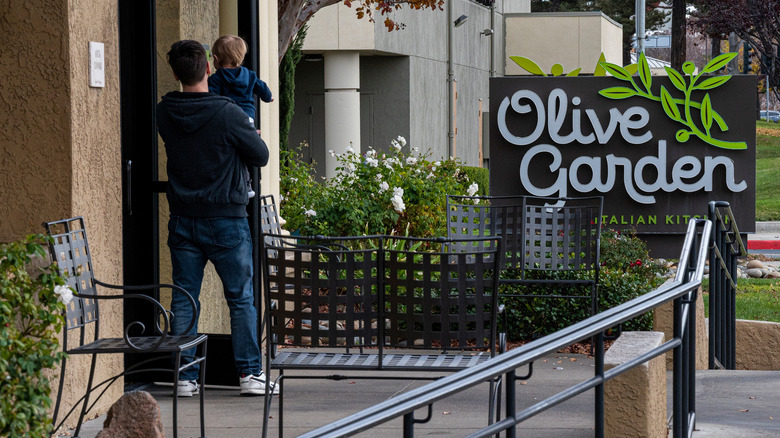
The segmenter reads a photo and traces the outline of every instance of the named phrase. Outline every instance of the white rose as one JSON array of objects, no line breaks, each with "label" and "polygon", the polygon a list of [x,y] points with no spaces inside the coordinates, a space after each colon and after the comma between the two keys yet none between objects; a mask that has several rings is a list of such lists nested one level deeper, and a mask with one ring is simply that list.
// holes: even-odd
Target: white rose
[{"label": "white rose", "polygon": [[404,211],[405,209],[405,205],[401,196],[397,195],[396,195],[392,197],[392,202],[395,210],[400,213]]},{"label": "white rose", "polygon": [[407,142],[406,143],[406,139],[402,136],[399,135],[397,138],[397,141],[402,145],[400,146],[405,146]]},{"label": "white rose", "polygon": [[468,187],[467,192],[468,196],[473,196],[477,193],[478,189],[479,188],[477,183],[475,182]]},{"label": "white rose", "polygon": [[54,293],[58,296],[58,301],[66,305],[68,305],[72,301],[73,297],[73,292],[70,287],[61,285],[57,285],[54,289]]},{"label": "white rose", "polygon": [[379,192],[381,193],[389,189],[389,185],[386,181],[382,181],[380,185],[380,187]]},{"label": "white rose", "polygon": [[312,210],[313,209],[309,209],[304,212],[304,213],[306,216],[311,217],[316,216],[316,211]]}]

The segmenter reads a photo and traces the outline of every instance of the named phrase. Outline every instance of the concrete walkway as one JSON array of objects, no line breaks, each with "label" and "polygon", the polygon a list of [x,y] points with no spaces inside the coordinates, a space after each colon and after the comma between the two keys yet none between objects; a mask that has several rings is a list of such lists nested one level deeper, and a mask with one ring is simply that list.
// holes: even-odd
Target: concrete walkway
[{"label": "concrete walkway", "polygon": [[[740,371],[699,371],[697,375],[697,437],[780,437],[780,372]],[[428,380],[353,380],[333,381],[321,379],[287,379],[285,387],[285,435],[291,437],[324,425],[392,397],[400,392],[426,384]],[[213,438],[260,437],[262,423],[262,398],[239,397],[237,388],[207,388],[207,436]],[[434,404],[432,421],[417,425],[416,436],[465,436],[486,423],[486,412],[488,388],[486,383]],[[593,360],[584,355],[556,354],[536,363],[533,377],[524,385],[518,384],[518,407],[529,406],[593,375]],[[593,390],[551,409],[521,424],[518,437],[593,437]],[[180,399],[179,437],[199,437],[197,398]],[[153,394],[160,404],[167,437],[172,437],[170,387],[155,386],[145,389]],[[401,435],[401,422],[400,418],[362,435],[368,437],[397,437]],[[92,438],[101,430],[104,417],[85,423],[81,438]],[[278,436],[278,397],[274,397],[274,410],[268,436]],[[667,395],[671,410],[671,385]],[[418,419],[427,413],[419,412]]]}]

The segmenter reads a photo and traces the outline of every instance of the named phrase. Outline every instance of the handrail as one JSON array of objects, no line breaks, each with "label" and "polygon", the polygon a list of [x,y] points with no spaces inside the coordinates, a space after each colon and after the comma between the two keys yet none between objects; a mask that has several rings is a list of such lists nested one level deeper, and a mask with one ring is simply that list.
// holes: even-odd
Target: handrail
[{"label": "handrail", "polygon": [[710,272],[709,290],[710,294],[709,309],[709,348],[708,365],[710,369],[736,369],[736,323],[735,296],[737,288],[737,257],[748,255],[729,203],[724,201],[711,201],[709,205],[709,217],[713,222],[713,230],[709,256]]},{"label": "handrail", "polygon": [[[349,436],[382,424],[403,415],[405,430],[409,436],[414,423],[414,411],[491,379],[497,379],[503,375],[507,386],[506,395],[508,406],[514,403],[515,370],[573,343],[594,336],[599,344],[596,349],[597,373],[596,377],[574,386],[523,411],[514,414],[480,431],[472,436],[488,436],[507,429],[512,435],[515,426],[525,419],[592,388],[597,387],[596,434],[603,434],[603,382],[627,370],[603,372],[603,332],[670,301],[675,300],[675,338],[643,356],[642,362],[633,361],[628,365],[635,366],[668,350],[675,350],[674,423],[675,436],[690,435],[695,414],[692,410],[694,403],[686,398],[693,396],[690,379],[695,370],[693,360],[684,360],[689,370],[684,370],[678,356],[692,352],[691,337],[695,338],[695,322],[690,309],[696,291],[701,285],[712,226],[709,220],[697,219],[690,221],[675,279],[646,294],[496,357],[478,366],[448,376],[426,385],[402,394],[325,426],[301,435],[308,438]],[[601,404],[599,411],[598,394],[600,390]]]}]

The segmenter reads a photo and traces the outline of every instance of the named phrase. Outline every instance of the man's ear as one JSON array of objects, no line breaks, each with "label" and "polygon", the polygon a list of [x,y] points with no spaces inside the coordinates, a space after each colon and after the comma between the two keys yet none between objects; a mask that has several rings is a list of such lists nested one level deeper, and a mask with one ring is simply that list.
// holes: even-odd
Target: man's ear
[{"label": "man's ear", "polygon": [[206,67],[206,74],[208,77],[211,73],[210,63],[207,62]]},{"label": "man's ear", "polygon": [[173,74],[175,81],[179,82],[179,80],[178,76],[174,73]]}]

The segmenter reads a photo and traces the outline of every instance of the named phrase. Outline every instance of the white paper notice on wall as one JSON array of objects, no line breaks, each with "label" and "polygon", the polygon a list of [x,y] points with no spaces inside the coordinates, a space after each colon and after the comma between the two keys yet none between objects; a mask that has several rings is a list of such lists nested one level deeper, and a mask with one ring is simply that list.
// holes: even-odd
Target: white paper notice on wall
[{"label": "white paper notice on wall", "polygon": [[90,58],[89,56],[90,68],[90,87],[105,87],[105,62],[104,43],[98,42],[89,42]]}]

